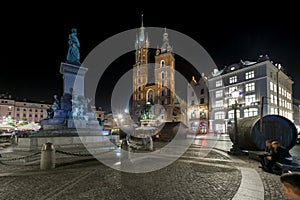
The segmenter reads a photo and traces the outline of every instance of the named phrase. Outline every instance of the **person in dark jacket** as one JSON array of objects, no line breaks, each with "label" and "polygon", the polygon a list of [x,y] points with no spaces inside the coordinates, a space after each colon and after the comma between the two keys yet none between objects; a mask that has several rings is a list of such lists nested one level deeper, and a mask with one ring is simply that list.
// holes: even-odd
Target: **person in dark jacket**
[{"label": "person in dark jacket", "polygon": [[272,144],[272,150],[270,156],[267,156],[268,163],[265,165],[263,167],[264,170],[269,172],[273,172],[273,168],[276,162],[278,162],[284,164],[291,164],[292,160],[293,160],[291,155],[289,152],[289,150],[284,147],[280,145],[278,141],[273,141]]},{"label": "person in dark jacket", "polygon": [[271,155],[272,149],[272,140],[269,140],[269,139],[265,141],[265,152],[264,150],[263,154],[259,155],[260,160],[261,159],[260,163],[261,161],[261,166],[259,167],[265,166],[267,165],[269,161],[267,160],[267,156]]}]

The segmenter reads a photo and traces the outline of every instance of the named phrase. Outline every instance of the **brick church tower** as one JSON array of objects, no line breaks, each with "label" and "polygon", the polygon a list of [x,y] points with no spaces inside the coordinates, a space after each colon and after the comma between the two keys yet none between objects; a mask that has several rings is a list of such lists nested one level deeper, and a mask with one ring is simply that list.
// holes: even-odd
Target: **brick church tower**
[{"label": "brick church tower", "polygon": [[143,25],[143,14],[142,16],[142,21],[139,33],[137,34],[135,44],[135,63],[133,66],[133,82],[132,115],[133,121],[146,120],[148,119],[156,122],[157,125],[164,122],[170,122],[175,121],[176,116],[174,116],[175,100],[175,60],[171,45],[170,46],[167,30],[163,34],[163,39],[161,48],[156,49],[154,73],[154,83],[149,83],[149,78],[151,70],[149,61],[150,55],[149,48],[150,44],[147,32],[145,32],[145,28]]}]

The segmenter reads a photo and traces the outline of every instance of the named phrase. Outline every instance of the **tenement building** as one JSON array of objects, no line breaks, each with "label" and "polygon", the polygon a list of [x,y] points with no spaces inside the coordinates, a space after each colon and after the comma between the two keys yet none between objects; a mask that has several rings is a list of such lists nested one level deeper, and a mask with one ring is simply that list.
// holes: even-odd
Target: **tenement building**
[{"label": "tenement building", "polygon": [[208,82],[207,77],[202,73],[199,80],[197,81],[193,75],[191,82],[188,84],[187,89],[187,116],[188,126],[191,131],[202,134],[207,133],[209,129],[209,101]]},{"label": "tenement building", "polygon": [[253,62],[247,61],[241,61],[238,63],[227,66],[220,70],[215,69],[211,76],[208,80],[209,84],[210,106],[210,131],[223,133],[227,132],[227,128],[233,123],[234,119],[234,105],[236,100],[238,105],[236,111],[237,119],[260,115],[274,114],[278,114],[287,118],[293,122],[293,93],[292,89],[293,81],[285,72],[283,68],[280,64],[273,64],[273,63],[266,54],[265,56],[260,56],[257,61]]},{"label": "tenement building", "polygon": [[20,121],[35,122],[39,122],[47,117],[47,110],[51,105],[46,103],[40,102],[19,101],[19,100],[12,99],[11,96],[1,96],[0,101],[0,119],[3,123],[6,119],[11,119],[16,121],[17,124]]}]

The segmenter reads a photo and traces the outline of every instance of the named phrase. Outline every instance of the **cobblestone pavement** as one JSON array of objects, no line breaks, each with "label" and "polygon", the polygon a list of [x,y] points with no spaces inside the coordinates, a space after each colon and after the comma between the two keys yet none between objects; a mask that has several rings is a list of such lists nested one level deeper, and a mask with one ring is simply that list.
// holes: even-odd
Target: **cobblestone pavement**
[{"label": "cobblestone pavement", "polygon": [[58,161],[55,169],[47,171],[43,171],[39,170],[39,162],[34,162],[29,165],[24,165],[24,163],[0,163],[0,199],[40,199],[132,199],[204,199],[225,200],[234,198],[241,184],[242,176],[240,168],[247,168],[254,169],[260,176],[264,189],[264,199],[269,200],[276,199],[285,199],[281,191],[279,177],[278,175],[267,173],[258,168],[259,163],[244,156],[235,157],[227,155],[226,148],[230,148],[231,144],[228,140],[221,140],[216,143],[215,148],[210,151],[204,156],[201,153],[206,149],[199,143],[195,142],[182,157],[170,165],[162,169],[152,172],[135,174],[122,172],[109,168],[91,157],[82,158],[74,157],[67,157]]}]

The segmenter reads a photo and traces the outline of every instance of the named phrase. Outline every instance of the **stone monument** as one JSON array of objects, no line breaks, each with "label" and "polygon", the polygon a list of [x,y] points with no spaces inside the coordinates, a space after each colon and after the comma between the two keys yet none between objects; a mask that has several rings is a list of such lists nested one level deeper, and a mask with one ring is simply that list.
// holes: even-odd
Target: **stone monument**
[{"label": "stone monument", "polygon": [[20,138],[19,137],[18,144],[14,150],[24,150],[28,151],[40,149],[45,143],[49,142],[59,148],[79,147],[83,145],[92,145],[93,147],[97,146],[98,149],[114,149],[117,147],[110,141],[117,141],[119,136],[113,135],[103,135],[102,129],[95,115],[95,106],[91,105],[92,99],[85,97],[84,90],[84,83],[85,73],[89,70],[80,64],[79,46],[80,48],[79,41],[76,35],[76,29],[72,29],[71,33],[69,36],[69,48],[66,61],[61,63],[60,68],[60,72],[63,76],[63,94],[61,98],[54,94],[54,100],[52,106],[47,111],[47,118],[41,121],[41,128],[36,137]]},{"label": "stone monument", "polygon": [[62,62],[60,68],[60,72],[63,76],[63,95],[59,100],[57,95],[54,95],[54,102],[47,112],[47,119],[43,120],[41,124],[42,125],[41,129],[40,134],[53,133],[57,133],[72,134],[77,133],[79,129],[81,133],[86,132],[86,134],[93,134],[101,132],[102,128],[99,123],[95,116],[95,106],[91,105],[91,99],[85,97],[84,90],[84,83],[85,73],[89,70],[80,64],[80,56],[79,49],[80,45],[79,41],[77,37],[77,30],[73,28],[69,37],[69,47],[66,59],[66,62]]}]

